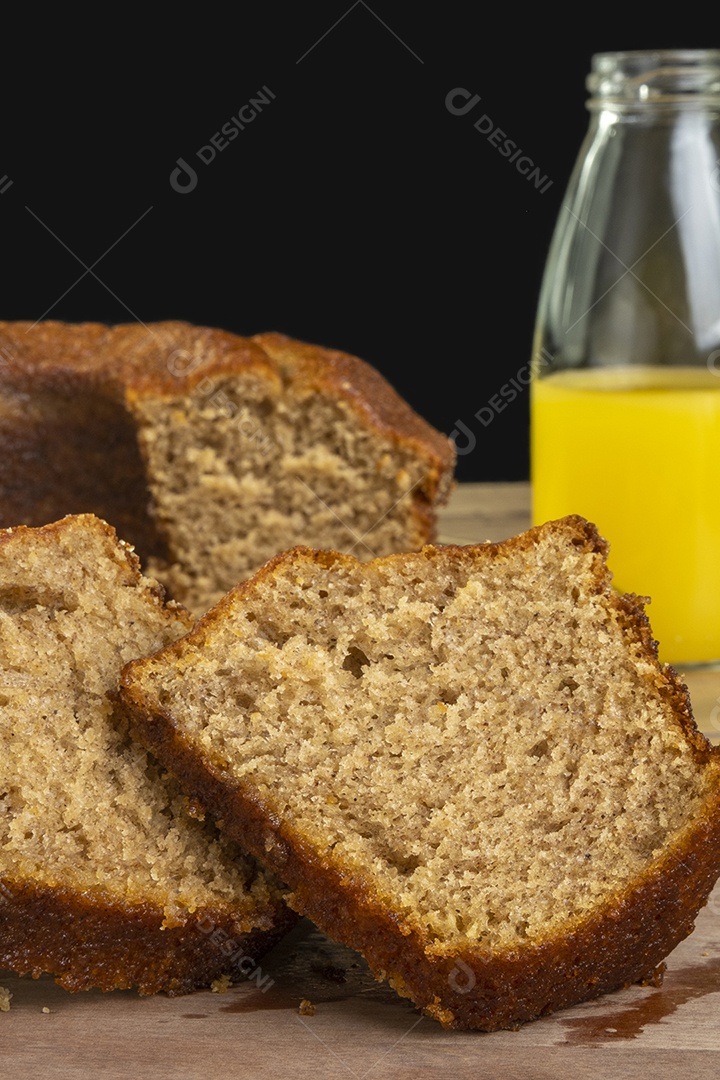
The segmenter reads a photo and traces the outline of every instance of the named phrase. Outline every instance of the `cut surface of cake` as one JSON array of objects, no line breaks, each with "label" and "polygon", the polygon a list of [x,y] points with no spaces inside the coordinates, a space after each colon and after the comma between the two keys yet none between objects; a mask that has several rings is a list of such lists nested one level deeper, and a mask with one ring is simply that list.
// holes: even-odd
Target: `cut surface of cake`
[{"label": "cut surface of cake", "polygon": [[83,514],[35,530],[24,527],[0,532],[0,966],[22,975],[49,972],[68,990],[138,987],[141,992],[185,992],[248,969],[247,957],[261,956],[290,923],[277,885],[236,845],[190,815],[198,813],[160,766],[132,740],[114,705],[121,668],[127,661],[168,644],[190,629],[190,615],[177,605],[164,603],[158,584],[140,575],[137,558],[105,522]]},{"label": "cut surface of cake", "polygon": [[278,557],[223,599],[182,641],[125,668],[120,695],[139,736],[177,776],[181,785],[288,884],[291,904],[330,936],[362,952],[375,973],[447,1027],[493,1029],[510,1027],[648,976],[690,930],[720,871],[720,757],[694,726],[686,690],[672,670],[660,666],[641,600],[612,592],[606,564],[607,545],[584,519],[568,517],[500,544],[425,549],[363,563],[342,554],[298,549]]},{"label": "cut surface of cake", "polygon": [[417,415],[374,368],[355,357],[272,333],[249,338],[179,322],[108,326],[50,322],[0,324],[0,450],[5,464],[0,482],[0,525],[41,525],[70,513],[91,512],[113,523],[121,536],[136,546],[144,566],[162,581],[172,596],[198,615],[277,552],[301,544],[351,551],[363,560],[394,551],[415,550],[434,538],[437,508],[449,495],[455,456],[450,442]]}]

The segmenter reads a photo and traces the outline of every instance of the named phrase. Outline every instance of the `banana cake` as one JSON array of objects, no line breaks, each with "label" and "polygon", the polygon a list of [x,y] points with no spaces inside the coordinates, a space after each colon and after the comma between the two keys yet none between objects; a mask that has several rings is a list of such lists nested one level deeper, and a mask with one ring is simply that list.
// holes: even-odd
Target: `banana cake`
[{"label": "banana cake", "polygon": [[136,546],[144,568],[162,581],[170,594],[198,615],[277,552],[300,544],[348,550],[364,560],[394,551],[415,550],[434,538],[437,507],[446,500],[452,481],[455,451],[448,440],[418,416],[374,368],[353,356],[272,333],[246,337],[176,321],[109,326],[47,322],[0,322],[0,526],[40,526],[72,513],[91,512],[112,523],[122,537]]},{"label": "banana cake", "polygon": [[333,938],[362,952],[375,974],[448,1028],[505,1029],[649,976],[691,928],[720,871],[720,749],[711,747],[694,725],[686,688],[670,668],[661,666],[641,598],[613,593],[606,561],[607,545],[590,523],[572,516],[499,544],[426,548],[362,563],[349,555],[300,548],[280,555],[224,598],[184,638],[124,669],[121,693],[131,726],[191,795],[289,886],[289,903]]},{"label": "banana cake", "polygon": [[140,575],[137,558],[108,525],[93,516],[72,516],[37,530],[23,527],[0,532],[0,968],[22,975],[49,973],[67,990],[137,988],[145,994],[161,990],[172,994],[209,986],[214,979],[247,971],[292,922],[276,882],[234,843],[197,818],[202,816],[155,761],[131,739],[114,703],[122,664],[177,639],[192,624],[188,613],[175,604],[164,604],[158,584]]}]

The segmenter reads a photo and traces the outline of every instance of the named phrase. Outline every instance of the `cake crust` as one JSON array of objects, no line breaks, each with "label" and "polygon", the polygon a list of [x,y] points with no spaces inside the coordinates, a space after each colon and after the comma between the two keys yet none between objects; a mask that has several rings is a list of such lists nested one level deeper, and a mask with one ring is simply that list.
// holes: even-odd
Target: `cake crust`
[{"label": "cake crust", "polygon": [[91,512],[110,522],[139,550],[144,565],[161,578],[169,593],[198,615],[278,551],[301,542],[317,546],[355,545],[371,554],[418,548],[435,537],[438,507],[446,501],[452,484],[455,455],[452,443],[417,415],[376,370],[355,356],[270,333],[250,338],[178,321],[110,326],[51,322],[0,322],[0,448],[5,464],[0,485],[0,526],[42,526],[67,514]]},{"label": "cake crust", "polygon": [[469,950],[446,956],[427,955],[428,939],[402,926],[382,898],[372,893],[366,879],[356,877],[325,859],[305,836],[277,817],[276,811],[203,760],[175,730],[171,716],[133,691],[130,706],[141,737],[229,833],[242,842],[291,889],[286,899],[296,912],[311,919],[326,935],[361,952],[375,974],[447,1028],[491,1031],[511,1028],[649,977],[663,960],[692,931],[697,913],[705,904],[720,871],[720,844],[717,821],[720,811],[720,786],[707,805],[707,816],[688,830],[673,848],[645,875],[591,917],[540,944],[505,951]]},{"label": "cake crust", "polygon": [[[156,657],[127,666],[121,681],[121,698],[139,736],[177,776],[181,784],[219,819],[230,835],[241,836],[251,852],[289,885],[289,903],[330,936],[363,952],[373,971],[446,1027],[492,1029],[510,1027],[650,976],[667,955],[690,931],[720,872],[720,751],[711,747],[694,725],[688,692],[674,671],[658,664],[649,623],[638,596],[612,596],[606,562],[607,546],[594,527],[578,517],[535,529],[510,541],[468,549],[425,549],[417,558],[471,565],[478,557],[492,561],[513,554],[531,559],[533,548],[553,529],[565,532],[570,548],[594,558],[591,590],[602,596],[641,667],[652,693],[673,711],[680,738],[705,780],[702,805],[636,873],[592,908],[534,939],[492,948],[482,942],[439,947],[436,936],[393,907],[372,873],[348,862],[283,812],[272,789],[249,773],[237,780],[230,766],[210,750],[203,753],[187,734],[171,690],[158,692],[146,675],[150,670],[187,672],[212,644],[218,625],[242,621],[245,602],[263,582],[278,582],[295,572],[300,590],[314,566],[332,571],[350,567],[348,556],[300,549],[275,558],[254,580],[240,585],[200,622],[186,639]],[[396,555],[377,561],[385,568],[410,556]],[[204,693],[201,675],[195,690]]]},{"label": "cake crust", "polygon": [[[374,972],[447,1028],[505,1029],[650,976],[664,958],[692,929],[698,910],[703,906],[720,871],[720,750],[711,747],[695,726],[686,687],[671,668],[660,666],[643,604],[636,596],[612,596],[605,559],[607,546],[594,527],[578,517],[536,528],[506,543],[470,548],[425,549],[418,558],[469,563],[529,555],[552,529],[566,534],[568,545],[593,557],[592,590],[604,597],[653,693],[671,710],[689,754],[704,777],[702,805],[630,879],[583,914],[571,917],[539,937],[502,946],[467,943],[442,947],[434,935],[396,907],[371,872],[349,862],[280,811],[274,792],[249,773],[239,780],[227,764],[189,739],[172,693],[163,689],[162,671],[192,671],[194,660],[209,648],[217,627],[241,619],[246,600],[261,583],[277,581],[294,572],[300,589],[312,567],[348,568],[347,556],[301,549],[276,558],[252,581],[239,586],[198,624],[189,637],[156,657],[129,665],[121,679],[121,697],[138,735],[176,775],[182,786],[200,802],[290,887],[290,904],[332,937],[362,952]],[[391,556],[377,562],[386,566],[406,556]],[[159,670],[159,681],[151,683],[146,674]],[[196,689],[204,694],[201,676]]]},{"label": "cake crust", "polygon": [[38,323],[22,322],[0,322],[0,351],[4,359],[2,379],[31,389],[40,385],[63,391],[73,391],[89,386],[121,401],[147,393],[175,397],[180,389],[188,393],[207,376],[241,370],[276,379],[277,370],[260,348],[248,339],[218,329],[195,326],[186,322],[172,320],[144,325],[137,323],[109,325],[94,323],[70,323],[49,320]]},{"label": "cake crust", "polygon": [[124,902],[103,893],[81,894],[70,888],[46,888],[29,881],[15,882],[7,877],[0,880],[0,926],[2,933],[0,967],[25,977],[50,973],[56,983],[68,991],[134,989],[143,996],[161,992],[173,997],[209,987],[215,979],[226,976],[239,981],[259,968],[259,961],[296,922],[296,916],[282,904],[244,919],[226,909],[203,909],[187,917],[180,925],[168,926],[163,911],[149,902]]},{"label": "cake crust", "polygon": [[176,639],[192,626],[192,616],[175,602],[165,603],[161,586],[141,574],[139,561],[130,545],[118,540],[113,527],[90,515],[78,515],[35,529],[22,526],[0,532],[0,739],[4,745],[0,779],[0,968],[35,976],[49,972],[66,990],[137,988],[142,993],[180,994],[208,985],[221,975],[240,978],[297,920],[284,903],[279,886],[246,853],[194,819],[199,815],[147,754],[134,748],[114,707],[120,670],[126,660]]}]

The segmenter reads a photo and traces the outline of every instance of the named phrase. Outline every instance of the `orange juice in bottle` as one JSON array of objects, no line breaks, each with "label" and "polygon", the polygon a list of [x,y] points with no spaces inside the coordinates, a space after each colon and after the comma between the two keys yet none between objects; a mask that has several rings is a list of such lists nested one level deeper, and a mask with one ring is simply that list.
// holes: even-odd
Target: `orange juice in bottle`
[{"label": "orange juice in bottle", "polygon": [[534,521],[539,522],[576,512],[595,522],[610,544],[609,564],[618,589],[651,597],[648,613],[662,660],[682,666],[720,662],[720,50],[657,50],[594,55],[588,80],[590,125],[559,213],[541,289],[534,345],[534,374],[531,392],[531,460]]},{"label": "orange juice in bottle", "polygon": [[648,612],[662,658],[678,664],[711,662],[720,658],[720,376],[704,368],[609,367],[561,371],[534,381],[532,391],[533,518],[538,522],[576,512],[595,522],[611,545],[609,563],[618,589],[650,596]]}]

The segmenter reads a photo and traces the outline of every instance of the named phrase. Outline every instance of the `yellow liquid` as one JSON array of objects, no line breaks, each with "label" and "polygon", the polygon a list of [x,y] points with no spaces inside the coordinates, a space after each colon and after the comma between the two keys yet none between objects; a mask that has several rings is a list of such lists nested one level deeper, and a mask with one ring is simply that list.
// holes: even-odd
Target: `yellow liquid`
[{"label": "yellow liquid", "polygon": [[654,637],[660,641],[660,660],[680,665],[720,660],[720,375],[700,368],[624,368],[560,372],[532,382],[532,451],[533,516],[536,524],[575,512],[594,522],[610,544],[609,562],[617,589],[651,597],[648,613]]}]

